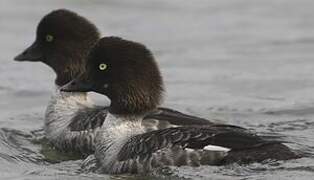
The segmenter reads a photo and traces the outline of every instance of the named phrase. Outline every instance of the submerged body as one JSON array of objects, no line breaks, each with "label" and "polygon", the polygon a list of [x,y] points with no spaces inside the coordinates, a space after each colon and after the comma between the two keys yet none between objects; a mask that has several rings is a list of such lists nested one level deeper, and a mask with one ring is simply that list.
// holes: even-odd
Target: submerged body
[{"label": "submerged body", "polygon": [[[167,166],[178,166],[187,165],[191,166],[208,165],[219,165],[234,162],[243,162],[245,163],[265,160],[270,158],[278,160],[297,158],[298,156],[276,139],[261,137],[243,128],[230,125],[221,125],[217,124],[167,128],[153,131],[147,131],[142,123],[145,117],[149,112],[154,111],[162,100],[163,85],[163,81],[156,62],[150,51],[142,44],[115,37],[107,37],[100,40],[90,54],[86,69],[86,74],[80,76],[60,89],[69,92],[84,92],[93,91],[107,96],[111,101],[107,115],[101,128],[97,133],[96,138],[96,150],[95,155],[102,168],[103,172],[112,174],[125,173],[147,173],[157,168]],[[213,152],[212,146],[220,146],[220,152]]]},{"label": "submerged body", "polygon": [[148,132],[143,127],[141,121],[141,117],[135,116],[122,116],[109,113],[102,127],[98,132],[96,138],[96,151],[95,156],[101,167],[101,171],[105,173],[115,174],[128,173],[149,173],[153,171],[157,168],[162,168],[168,166],[190,166],[195,167],[203,165],[224,165],[232,163],[244,163],[261,162],[269,159],[282,160],[286,160],[300,157],[279,141],[273,140],[268,140],[256,135],[245,129],[236,126],[222,125],[202,126],[184,127],[170,128]]},{"label": "submerged body", "polygon": [[[130,141],[138,135],[142,135],[147,132],[143,126],[140,119],[143,117],[123,117],[115,115],[109,113],[102,128],[98,133],[96,139],[96,151],[95,156],[99,161],[101,165],[101,170],[106,173],[110,173],[114,174],[121,173],[145,173],[153,171],[153,169],[166,166],[179,166],[183,165],[196,166],[203,164],[216,164],[220,162],[227,153],[228,149],[226,147],[226,151],[216,151],[216,152],[204,149],[190,149],[185,147],[186,145],[180,143],[174,144],[165,140],[160,141],[160,142],[152,140],[153,139],[160,135],[154,131],[145,138],[139,139],[139,142],[143,143],[139,149],[134,148],[128,149],[125,144],[132,143]],[[151,144],[148,145],[144,143],[156,143],[157,151],[156,151],[148,146],[155,146]],[[175,136],[176,129],[174,127],[172,136]],[[129,155],[133,153],[140,153],[133,156]],[[182,141],[182,139],[178,139],[178,141]],[[165,146],[162,148],[158,147],[160,146]],[[152,134],[156,133],[156,135]]]}]

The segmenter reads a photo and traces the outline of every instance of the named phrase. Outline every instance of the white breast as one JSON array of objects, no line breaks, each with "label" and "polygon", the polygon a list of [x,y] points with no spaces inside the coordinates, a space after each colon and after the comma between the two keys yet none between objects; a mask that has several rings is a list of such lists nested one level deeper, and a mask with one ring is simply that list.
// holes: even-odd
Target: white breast
[{"label": "white breast", "polygon": [[61,92],[58,86],[52,96],[48,104],[45,115],[45,121],[44,128],[46,135],[47,139],[53,142],[58,141],[62,141],[63,133],[68,130],[68,127],[72,119],[78,111],[82,108],[92,106],[92,104],[87,98],[86,93]]},{"label": "white breast", "polygon": [[122,147],[130,137],[132,137],[135,135],[144,133],[145,131],[141,124],[141,121],[137,121],[137,119],[142,119],[142,117],[130,116],[122,117],[124,116],[118,116],[108,113],[103,125],[97,133],[96,140],[96,150],[95,155],[97,159],[101,162],[102,166],[106,166],[108,167],[112,166],[116,161],[117,155],[121,150]]}]

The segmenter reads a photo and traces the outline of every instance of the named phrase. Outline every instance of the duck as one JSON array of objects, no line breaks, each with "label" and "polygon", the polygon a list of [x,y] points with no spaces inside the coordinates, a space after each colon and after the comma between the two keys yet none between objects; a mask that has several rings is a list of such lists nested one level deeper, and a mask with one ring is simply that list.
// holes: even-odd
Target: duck
[{"label": "duck", "polygon": [[104,37],[98,41],[89,54],[85,72],[62,87],[60,91],[71,92],[96,92],[109,98],[111,102],[108,108],[108,112],[102,125],[95,138],[95,156],[101,167],[101,172],[109,174],[121,174],[125,173],[138,174],[145,174],[150,173],[157,169],[172,166],[183,166],[222,165],[235,162],[244,163],[254,162],[268,159],[285,160],[298,157],[282,141],[271,137],[266,138],[241,127],[224,124],[201,125],[174,127],[148,131],[142,125],[146,115],[160,106],[163,100],[164,90],[164,83],[157,63],[151,51],[144,45],[140,43],[123,39],[118,37]]},{"label": "duck", "polygon": [[[108,112],[108,107],[104,106],[96,106],[86,92],[61,92],[59,88],[68,83],[78,75],[85,71],[86,57],[89,51],[99,39],[100,35],[99,31],[95,25],[87,19],[72,11],[65,9],[57,9],[44,16],[40,21],[37,28],[35,41],[27,48],[14,58],[17,62],[40,62],[45,64],[52,68],[56,75],[56,78],[54,83],[55,87],[46,109],[44,121],[44,130],[46,139],[59,151],[66,152],[74,152],[80,154],[84,157],[94,153],[94,142],[95,134],[102,125]],[[154,130],[166,127],[177,126],[188,126],[194,124],[212,124],[209,120],[185,114],[169,108],[160,107],[146,115],[143,123],[147,129]]]}]

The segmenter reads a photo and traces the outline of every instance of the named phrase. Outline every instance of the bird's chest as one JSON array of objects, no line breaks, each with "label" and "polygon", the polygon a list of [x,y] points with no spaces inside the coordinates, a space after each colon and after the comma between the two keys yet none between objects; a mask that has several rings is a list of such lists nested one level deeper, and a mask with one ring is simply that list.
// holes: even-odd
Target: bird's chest
[{"label": "bird's chest", "polygon": [[110,164],[118,159],[118,154],[123,151],[123,147],[129,139],[136,135],[140,134],[144,132],[143,127],[142,127],[140,122],[131,122],[127,121],[123,122],[118,122],[121,120],[112,118],[110,114],[109,114],[106,119],[103,126],[99,132],[98,130],[95,141],[96,145],[96,158],[100,160],[102,164],[106,165]]},{"label": "bird's chest", "polygon": [[51,138],[55,137],[56,136],[66,129],[67,129],[73,118],[79,110],[89,105],[89,102],[85,100],[82,96],[66,94],[67,95],[61,94],[57,94],[52,96],[47,107],[45,115],[45,119],[44,128],[47,136]]}]

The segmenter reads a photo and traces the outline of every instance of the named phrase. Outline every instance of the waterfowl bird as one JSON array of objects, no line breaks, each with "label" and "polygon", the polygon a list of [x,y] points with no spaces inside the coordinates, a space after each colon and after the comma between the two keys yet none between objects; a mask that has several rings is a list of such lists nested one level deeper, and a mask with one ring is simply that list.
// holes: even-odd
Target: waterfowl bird
[{"label": "waterfowl bird", "polygon": [[[96,131],[103,123],[108,111],[107,107],[95,106],[93,102],[90,100],[85,92],[60,92],[60,87],[64,85],[83,72],[85,68],[86,57],[89,51],[94,45],[100,37],[98,30],[95,25],[85,18],[71,11],[64,9],[60,9],[51,12],[42,18],[38,25],[37,29],[35,42],[31,46],[15,57],[16,61],[42,62],[52,68],[56,74],[55,86],[56,87],[50,100],[45,115],[44,129],[47,138],[55,147],[61,151],[81,152],[84,156],[94,152],[94,136]],[[195,124],[211,124],[208,120],[184,114],[174,110],[160,107],[147,115],[143,123],[147,129],[153,130],[171,126],[183,126]]]},{"label": "waterfowl bird", "polygon": [[[90,53],[87,64],[85,73],[61,88],[62,91],[71,92],[84,92],[93,91],[105,95],[110,99],[111,103],[108,109],[108,113],[101,127],[96,136],[96,148],[95,155],[104,173],[116,174],[125,173],[147,173],[164,166],[180,166],[219,165],[234,162],[251,162],[255,160],[260,161],[270,158],[279,159],[286,159],[298,157],[279,141],[264,138],[253,133],[243,128],[235,126],[218,124],[186,127],[174,127],[152,131],[148,131],[143,127],[142,122],[147,114],[156,109],[162,101],[164,88],[162,77],[152,54],[145,46],[139,43],[130,41],[115,37],[105,37],[100,40]],[[219,151],[213,152],[212,147],[220,147]]]}]

